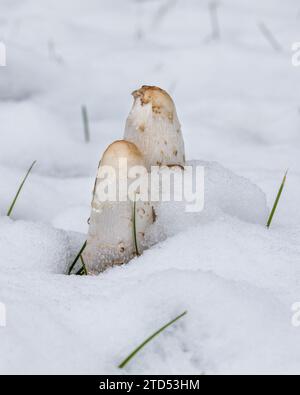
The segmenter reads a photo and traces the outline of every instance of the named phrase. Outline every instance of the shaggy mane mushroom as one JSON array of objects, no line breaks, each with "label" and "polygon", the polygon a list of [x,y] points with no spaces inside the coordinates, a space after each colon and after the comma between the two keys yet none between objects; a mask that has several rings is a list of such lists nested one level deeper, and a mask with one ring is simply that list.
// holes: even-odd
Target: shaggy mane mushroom
[{"label": "shaggy mane mushroom", "polygon": [[133,106],[127,119],[124,136],[124,139],[133,143],[139,148],[144,157],[148,171],[152,166],[171,165],[185,166],[185,154],[184,143],[175,105],[169,94],[161,88],[153,86],[142,86],[142,88],[133,92],[134,101]]},{"label": "shaggy mane mushroom", "polygon": [[[97,274],[112,266],[125,264],[141,252],[143,251],[143,239],[147,228],[153,221],[153,212],[152,207],[149,202],[137,201],[135,204],[126,194],[126,201],[120,200],[118,185],[125,181],[130,186],[133,180],[128,178],[128,173],[134,166],[142,166],[147,174],[144,159],[138,148],[132,143],[123,140],[114,142],[106,149],[101,160],[95,184],[87,243],[83,256],[86,267],[89,274]],[[106,187],[112,186],[116,184],[117,199],[114,201],[108,200],[104,202],[100,195]],[[116,178],[111,173],[104,179],[102,172],[108,167],[115,172]]]}]

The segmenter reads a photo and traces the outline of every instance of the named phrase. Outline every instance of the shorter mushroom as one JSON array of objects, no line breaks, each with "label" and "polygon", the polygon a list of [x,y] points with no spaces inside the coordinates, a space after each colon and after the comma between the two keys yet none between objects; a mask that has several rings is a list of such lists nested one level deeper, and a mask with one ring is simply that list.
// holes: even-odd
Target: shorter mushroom
[{"label": "shorter mushroom", "polygon": [[121,140],[110,145],[103,154],[99,167],[94,190],[87,243],[83,256],[86,267],[89,274],[97,274],[112,266],[125,264],[144,250],[143,239],[148,226],[153,222],[153,212],[151,204],[147,201],[134,200],[135,196],[139,196],[140,191],[135,177],[136,173],[147,179],[147,172],[144,159],[138,148],[132,143]]}]

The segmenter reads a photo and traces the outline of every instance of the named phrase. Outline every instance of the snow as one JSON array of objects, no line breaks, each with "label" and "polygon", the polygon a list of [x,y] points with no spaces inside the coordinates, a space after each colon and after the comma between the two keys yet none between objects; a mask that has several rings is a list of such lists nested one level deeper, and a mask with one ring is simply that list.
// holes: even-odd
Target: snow
[{"label": "snow", "polygon": [[[155,222],[147,231],[145,244],[148,246],[187,230],[190,226],[204,225],[218,220],[222,221],[225,216],[256,224],[265,225],[268,217],[268,212],[266,199],[265,195],[261,189],[246,179],[238,176],[216,163],[200,161],[191,161],[186,163],[187,167],[191,167],[194,175],[196,172],[196,168],[204,168],[204,209],[197,211],[194,203],[188,202],[185,198],[181,201],[174,201],[175,191],[181,196],[182,185],[173,185],[177,173],[182,171],[178,168],[173,170],[174,176],[170,176],[171,182],[171,201],[161,201],[153,204],[154,209],[157,217]],[[169,174],[170,169],[166,167],[162,167],[160,171],[160,177]],[[193,212],[187,212],[191,204],[193,204]],[[188,177],[184,181],[185,184],[193,180]],[[202,190],[196,192],[200,195]],[[159,189],[163,190],[162,184]]]},{"label": "snow", "polygon": [[[105,374],[119,373],[118,364],[141,342],[158,328],[187,309],[187,315],[144,349],[126,368],[124,373],[206,373],[299,373],[299,328],[292,327],[292,304],[299,301],[300,214],[298,208],[300,185],[299,159],[300,119],[299,67],[292,67],[291,45],[299,39],[299,3],[295,0],[244,0],[223,0],[218,9],[221,38],[218,42],[208,40],[211,28],[207,1],[62,0],[58,2],[30,0],[1,0],[0,37],[7,47],[7,67],[0,68],[0,302],[6,304],[7,326],[0,329],[0,373],[82,373]],[[132,104],[130,93],[144,84],[161,86],[171,93],[175,101],[184,136],[188,159],[205,167],[205,207],[202,213],[185,214],[184,203],[165,203],[157,208],[158,218],[149,235],[152,242],[158,234],[161,241],[125,266],[113,268],[96,277],[66,276],[67,270],[86,238],[92,190],[99,160],[107,145],[123,135],[126,118]],[[264,225],[286,168],[290,170],[285,188],[270,231]],[[33,160],[38,160],[20,195],[11,219],[5,216],[19,184]],[[80,109],[84,103],[88,108],[92,143],[85,144]],[[259,21],[266,24],[282,47],[282,52],[275,52],[258,27]]]},{"label": "snow", "polygon": [[[79,235],[72,233],[69,234],[45,224],[26,221],[18,221],[14,222],[6,217],[1,217],[0,222],[1,244],[1,269],[6,269],[13,270],[15,273],[20,272],[66,273],[70,261],[74,256],[72,245],[80,245],[77,240],[83,240]],[[7,260],[9,258],[9,265]]]}]

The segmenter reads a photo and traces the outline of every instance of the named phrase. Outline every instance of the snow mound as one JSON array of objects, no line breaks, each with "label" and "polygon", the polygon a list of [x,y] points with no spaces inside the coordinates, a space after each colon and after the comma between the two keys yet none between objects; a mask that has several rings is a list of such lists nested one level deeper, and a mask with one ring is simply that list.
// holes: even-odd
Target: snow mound
[{"label": "snow mound", "polygon": [[[151,226],[146,235],[146,243],[151,245],[185,230],[192,226],[209,223],[225,216],[230,216],[249,223],[265,225],[267,221],[268,211],[266,197],[263,191],[249,180],[239,176],[215,162],[193,161],[187,163],[194,168],[194,173],[197,166],[202,166],[204,169],[204,210],[190,213],[186,211],[187,201],[176,202],[173,200],[169,202],[161,202],[154,204],[155,211],[157,218],[153,226]],[[163,173],[164,169],[160,171]]]},{"label": "snow mound", "polygon": [[290,231],[283,236],[279,228],[270,231],[258,224],[250,224],[228,216],[224,216],[218,220],[205,224],[201,224],[176,235],[146,251],[142,257],[132,262],[125,270],[131,270],[131,266],[140,266],[145,276],[161,270],[172,269],[196,271],[200,269],[206,272],[212,272],[222,278],[231,280],[237,283],[247,283],[259,289],[265,289],[273,293],[276,298],[280,297],[290,303],[298,299],[300,280],[300,270],[297,259],[300,253],[299,239],[300,231],[299,226],[297,233]]},{"label": "snow mound", "polygon": [[70,263],[75,251],[80,248],[79,235],[77,237],[72,234],[68,234],[63,231],[55,229],[51,226],[39,223],[34,223],[22,221],[18,221],[14,222],[7,217],[0,217],[0,270],[16,270],[19,272],[29,271],[33,272],[54,273],[65,273]]}]

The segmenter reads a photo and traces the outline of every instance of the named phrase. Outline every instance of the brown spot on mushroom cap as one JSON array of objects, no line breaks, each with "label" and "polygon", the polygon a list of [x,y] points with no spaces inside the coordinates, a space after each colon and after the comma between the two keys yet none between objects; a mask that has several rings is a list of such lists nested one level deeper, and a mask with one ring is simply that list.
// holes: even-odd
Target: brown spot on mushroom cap
[{"label": "brown spot on mushroom cap", "polygon": [[164,90],[158,87],[154,86],[150,86],[144,85],[139,89],[133,92],[132,94],[135,99],[140,98],[142,106],[151,103],[154,114],[162,114],[166,115],[169,120],[173,122],[175,106],[173,101],[169,94]]},{"label": "brown spot on mushroom cap", "polygon": [[120,242],[118,246],[119,250],[120,253],[124,253],[125,251],[125,246],[123,242]]},{"label": "brown spot on mushroom cap", "polygon": [[146,125],[143,124],[139,125],[138,129],[140,132],[144,132],[145,130],[145,126]]},{"label": "brown spot on mushroom cap", "polygon": [[162,109],[161,107],[156,105],[152,105],[152,109],[155,114],[160,114],[162,113]]},{"label": "brown spot on mushroom cap", "polygon": [[141,216],[145,215],[145,210],[143,208],[139,208],[138,210],[138,214]]}]

